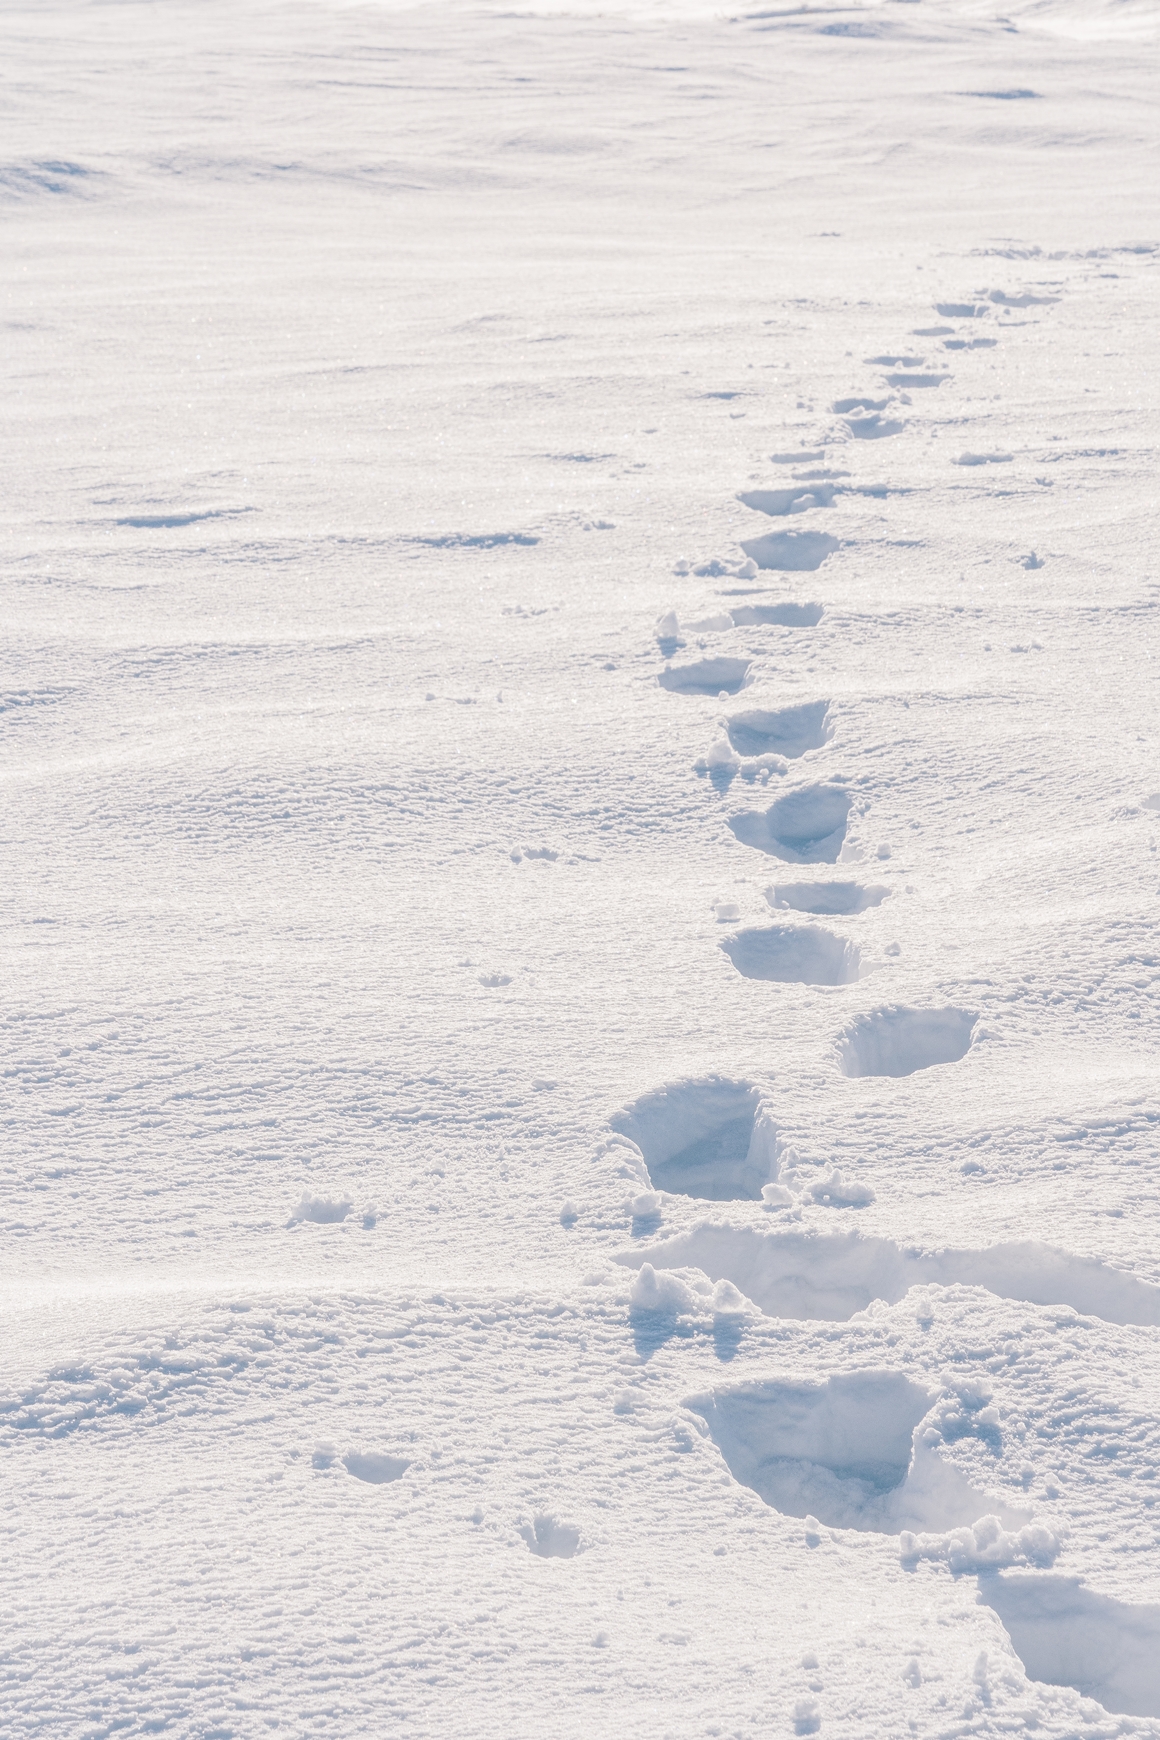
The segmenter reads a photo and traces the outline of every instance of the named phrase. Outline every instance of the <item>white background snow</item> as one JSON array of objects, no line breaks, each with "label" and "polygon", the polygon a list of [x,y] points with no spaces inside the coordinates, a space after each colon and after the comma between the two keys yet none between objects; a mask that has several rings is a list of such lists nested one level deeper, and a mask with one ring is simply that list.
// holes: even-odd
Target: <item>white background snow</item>
[{"label": "white background snow", "polygon": [[3,55],[2,996],[0,1730],[5,1736],[761,1736],[1160,1735],[1160,1174],[1156,469],[1160,8],[1145,0],[867,1],[718,12],[701,5],[40,4],[2,7]]}]

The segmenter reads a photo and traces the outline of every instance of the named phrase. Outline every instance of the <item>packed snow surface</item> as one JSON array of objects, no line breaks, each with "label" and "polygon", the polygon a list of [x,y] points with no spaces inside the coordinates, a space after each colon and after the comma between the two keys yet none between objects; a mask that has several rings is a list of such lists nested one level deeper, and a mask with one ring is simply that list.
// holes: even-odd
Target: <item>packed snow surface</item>
[{"label": "packed snow surface", "polygon": [[3,8],[4,528],[0,659],[3,999],[0,1735],[610,1738],[1160,1737],[1160,738],[1156,721],[1160,6],[1133,0],[827,0],[719,12],[698,0],[387,3],[17,0]]}]

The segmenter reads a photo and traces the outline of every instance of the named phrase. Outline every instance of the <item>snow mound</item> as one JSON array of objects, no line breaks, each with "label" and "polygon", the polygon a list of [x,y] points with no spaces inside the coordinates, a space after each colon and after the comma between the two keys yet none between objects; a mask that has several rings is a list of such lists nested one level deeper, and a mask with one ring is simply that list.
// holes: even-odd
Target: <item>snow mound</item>
[{"label": "snow mound", "polygon": [[292,1226],[300,1222],[310,1222],[318,1224],[335,1224],[344,1221],[353,1210],[353,1198],[344,1195],[336,1198],[304,1196],[292,1213],[287,1224]]},{"label": "snow mound", "polygon": [[904,1564],[913,1565],[923,1560],[943,1562],[956,1574],[994,1570],[1018,1564],[1049,1566],[1060,1552],[1060,1541],[1045,1525],[1025,1524],[1016,1531],[1007,1531],[997,1515],[987,1513],[971,1526],[962,1526],[941,1534],[903,1531],[900,1538],[900,1558]]},{"label": "snow mound", "polygon": [[656,1313],[668,1316],[742,1316],[756,1313],[756,1307],[728,1280],[711,1281],[703,1272],[694,1268],[655,1271],[649,1263],[643,1263],[630,1290],[629,1302],[631,1311]]}]

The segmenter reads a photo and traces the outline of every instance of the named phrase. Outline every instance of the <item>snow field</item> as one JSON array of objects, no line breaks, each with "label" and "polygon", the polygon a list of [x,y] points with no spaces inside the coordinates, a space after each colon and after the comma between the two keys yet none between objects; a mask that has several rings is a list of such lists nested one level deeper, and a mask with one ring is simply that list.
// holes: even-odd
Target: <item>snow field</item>
[{"label": "snow field", "polygon": [[1147,7],[1021,5],[1008,16],[928,1],[731,19],[278,6],[11,10],[6,292],[16,394],[6,442],[5,867],[4,1568],[0,1727],[22,1734],[992,1734],[1156,1733],[1157,1203],[1153,437],[1142,386],[1154,355],[1154,25]]}]

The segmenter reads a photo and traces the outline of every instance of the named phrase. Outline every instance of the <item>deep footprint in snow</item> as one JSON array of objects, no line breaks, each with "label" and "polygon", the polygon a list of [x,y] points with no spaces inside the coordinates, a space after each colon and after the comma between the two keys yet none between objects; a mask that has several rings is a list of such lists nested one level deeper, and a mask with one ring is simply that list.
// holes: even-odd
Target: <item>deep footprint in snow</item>
[{"label": "deep footprint in snow", "polygon": [[348,1473],[362,1481],[373,1484],[386,1484],[398,1480],[412,1464],[409,1459],[373,1452],[350,1451],[342,1458]]},{"label": "deep footprint in snow", "polygon": [[838,1050],[844,1075],[851,1077],[880,1076],[903,1077],[929,1068],[962,1060],[969,1049],[977,1015],[957,1008],[919,1009],[898,1006],[885,1008],[857,1016],[838,1038]]},{"label": "deep footprint in snow", "polygon": [[730,743],[739,754],[750,757],[770,753],[778,754],[788,759],[795,759],[810,751],[820,748],[834,735],[827,701],[814,701],[774,710],[752,710],[726,718],[725,727]]},{"label": "deep footprint in snow", "polygon": [[703,1224],[689,1232],[618,1255],[616,1262],[635,1270],[648,1263],[657,1271],[697,1269],[714,1282],[729,1281],[767,1316],[797,1320],[846,1321],[877,1299],[896,1304],[916,1284],[978,1286],[1002,1298],[1045,1306],[1068,1305],[1080,1313],[1118,1324],[1160,1325],[1160,1289],[1091,1258],[1076,1257],[1036,1241],[1003,1244],[986,1249],[951,1249],[926,1253],[859,1233],[821,1233],[798,1227],[770,1231]]},{"label": "deep footprint in snow", "polygon": [[766,812],[746,811],[730,819],[729,826],[739,841],[790,863],[836,862],[844,840],[852,799],[840,787],[814,783],[781,796]]},{"label": "deep footprint in snow", "polygon": [[937,388],[951,377],[949,372],[933,373],[893,372],[886,376],[887,383],[894,388],[903,390]]},{"label": "deep footprint in snow", "polygon": [[739,493],[737,498],[743,505],[772,517],[807,511],[811,508],[832,505],[835,492],[834,484],[818,483],[800,484],[794,488],[752,490]]},{"label": "deep footprint in snow", "polygon": [[757,538],[740,541],[740,546],[747,556],[754,561],[759,569],[789,572],[815,572],[832,552],[840,547],[840,541],[828,532],[808,531],[769,532]]},{"label": "deep footprint in snow", "polygon": [[936,1398],[899,1371],[872,1370],[835,1375],[823,1382],[777,1379],[723,1387],[688,1399],[684,1405],[704,1419],[733,1476],[783,1515],[813,1517],[826,1526],[892,1534],[904,1529],[940,1531],[972,1524],[986,1514],[997,1514],[1005,1524],[1026,1523],[1025,1514],[1006,1510],[970,1487],[963,1475],[913,1436]]},{"label": "deep footprint in snow", "polygon": [[760,1114],[758,1090],[751,1083],[716,1077],[682,1080],[645,1095],[610,1118],[610,1127],[633,1142],[641,1153],[653,1189],[710,1201],[758,1200],[776,1170],[776,1140],[770,1122]]},{"label": "deep footprint in snow", "polygon": [[843,427],[852,439],[866,440],[886,438],[902,433],[906,426],[904,420],[884,418],[880,412],[872,411],[863,416],[848,416],[843,421]]},{"label": "deep footprint in snow", "polygon": [[1114,1714],[1160,1717],[1160,1605],[1131,1605],[1083,1588],[1077,1578],[1019,1573],[979,1578],[978,1602],[997,1613],[1030,1679],[1073,1688]]},{"label": "deep footprint in snow", "polygon": [[744,930],[722,941],[720,946],[740,974],[753,980],[833,986],[849,984],[859,978],[860,956],[858,948],[817,926],[773,926]]},{"label": "deep footprint in snow", "polygon": [[702,659],[681,665],[668,667],[658,675],[658,683],[669,692],[684,694],[701,695],[736,694],[744,685],[750,668],[749,661],[741,658],[720,656]]},{"label": "deep footprint in snow", "polygon": [[789,909],[813,915],[848,916],[878,906],[891,890],[883,885],[863,885],[853,882],[773,884],[765,892],[766,898],[773,909]]},{"label": "deep footprint in snow", "polygon": [[844,415],[851,413],[865,414],[882,411],[891,403],[891,395],[881,398],[859,394],[835,400],[830,408],[835,414]]},{"label": "deep footprint in snow", "polygon": [[735,626],[754,626],[815,627],[825,613],[821,604],[784,602],[771,605],[763,604],[734,606],[729,609]]},{"label": "deep footprint in snow", "polygon": [[562,1523],[549,1514],[536,1515],[531,1524],[519,1525],[518,1532],[534,1555],[543,1558],[572,1558],[580,1549],[580,1531],[571,1525]]}]

